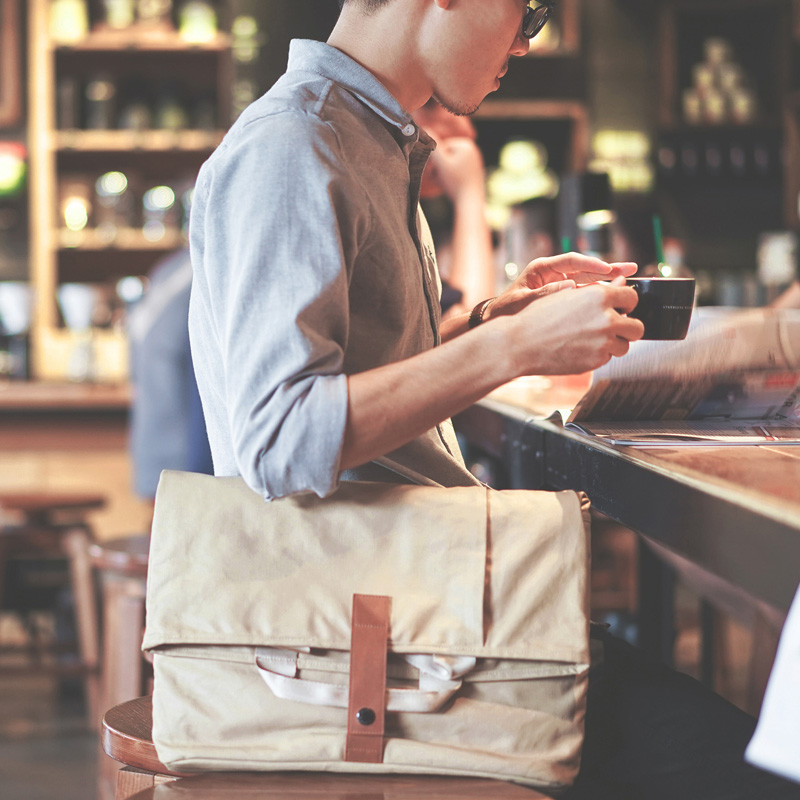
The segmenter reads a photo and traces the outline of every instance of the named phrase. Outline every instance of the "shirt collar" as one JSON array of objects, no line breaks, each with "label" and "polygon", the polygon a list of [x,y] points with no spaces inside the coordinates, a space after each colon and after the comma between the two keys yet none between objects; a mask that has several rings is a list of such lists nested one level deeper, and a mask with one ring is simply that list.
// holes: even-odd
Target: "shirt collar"
[{"label": "shirt collar", "polygon": [[335,82],[357,97],[380,117],[400,132],[402,143],[414,143],[418,141],[427,146],[435,146],[433,140],[414,121],[412,117],[382,83],[367,69],[341,51],[321,41],[295,39],[290,44],[288,70],[300,70],[313,72]]}]

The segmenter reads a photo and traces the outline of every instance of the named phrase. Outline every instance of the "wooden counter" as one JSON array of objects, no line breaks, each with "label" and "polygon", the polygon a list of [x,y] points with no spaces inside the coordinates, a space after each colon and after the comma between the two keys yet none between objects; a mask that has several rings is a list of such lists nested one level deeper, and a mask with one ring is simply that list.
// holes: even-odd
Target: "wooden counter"
[{"label": "wooden counter", "polygon": [[6,381],[0,383],[0,488],[6,491],[46,490],[57,491],[89,491],[106,493],[108,505],[90,516],[97,537],[101,540],[144,532],[149,521],[150,507],[133,494],[128,441],[128,414],[130,403],[130,386],[91,384]]}]

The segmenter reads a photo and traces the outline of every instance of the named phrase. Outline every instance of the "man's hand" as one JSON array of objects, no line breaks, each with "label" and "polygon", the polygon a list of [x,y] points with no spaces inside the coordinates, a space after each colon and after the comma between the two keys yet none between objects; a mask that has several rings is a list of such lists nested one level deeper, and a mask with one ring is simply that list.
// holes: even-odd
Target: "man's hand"
[{"label": "man's hand", "polygon": [[538,259],[530,263],[512,285],[501,295],[492,301],[483,317],[485,321],[501,315],[516,314],[532,302],[560,290],[633,275],[639,267],[632,262],[608,263],[599,259],[576,253],[570,253],[562,255]]},{"label": "man's hand", "polygon": [[627,354],[631,342],[640,339],[645,331],[642,322],[625,316],[637,305],[638,296],[634,289],[624,285],[624,278],[618,277],[609,284],[595,284],[574,288],[567,288],[542,296],[542,290],[533,290],[538,302],[528,304],[507,322],[512,323],[512,353],[518,374],[577,374],[597,369],[611,359]]},{"label": "man's hand", "polygon": [[628,277],[634,274],[638,268],[636,264],[631,262],[608,263],[600,259],[577,253],[569,253],[562,255],[538,259],[530,263],[511,287],[537,289],[548,283],[571,279],[577,284],[593,283],[600,280],[609,281],[621,276]]}]

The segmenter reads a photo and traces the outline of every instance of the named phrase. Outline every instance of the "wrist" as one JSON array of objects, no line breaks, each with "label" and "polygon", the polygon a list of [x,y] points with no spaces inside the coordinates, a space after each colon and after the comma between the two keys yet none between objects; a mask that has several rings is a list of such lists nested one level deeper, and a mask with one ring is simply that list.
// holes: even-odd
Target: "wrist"
[{"label": "wrist", "polygon": [[468,324],[469,329],[474,329],[489,319],[488,318],[487,312],[490,305],[496,298],[489,298],[477,304],[472,310],[469,317]]}]

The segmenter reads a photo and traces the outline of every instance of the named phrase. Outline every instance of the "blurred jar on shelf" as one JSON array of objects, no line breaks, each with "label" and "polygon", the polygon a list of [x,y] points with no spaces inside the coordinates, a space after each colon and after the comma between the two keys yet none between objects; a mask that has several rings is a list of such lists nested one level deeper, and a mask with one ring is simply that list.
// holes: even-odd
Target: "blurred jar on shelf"
[{"label": "blurred jar on shelf", "polygon": [[171,0],[136,0],[136,7],[138,22],[156,28],[173,28],[172,17],[173,5]]},{"label": "blurred jar on shelf", "polygon": [[133,195],[128,177],[125,173],[118,171],[113,171],[101,175],[95,183],[95,225],[98,238],[105,243],[110,243],[116,238],[118,230],[133,227],[133,212],[134,208]]},{"label": "blurred jar on shelf", "polygon": [[68,247],[80,245],[84,238],[84,233],[91,223],[93,210],[93,182],[90,178],[80,175],[62,176],[59,183],[58,216],[61,235],[61,243]]},{"label": "blurred jar on shelf", "polygon": [[751,123],[755,120],[758,110],[756,97],[752,91],[743,87],[739,87],[730,93],[730,111],[732,120],[739,124],[747,124]]},{"label": "blurred jar on shelf", "polygon": [[103,0],[104,14],[104,22],[110,28],[117,30],[124,29],[132,25],[135,20],[135,0]]},{"label": "blurred jar on shelf", "polygon": [[32,312],[32,292],[28,283],[21,281],[1,281],[0,286],[0,378],[24,380],[28,378],[30,369],[29,354],[29,334]]},{"label": "blurred jar on shelf", "polygon": [[115,127],[117,86],[111,77],[104,75],[97,75],[86,84],[85,91],[85,127],[90,130],[110,130]]},{"label": "blurred jar on shelf", "polygon": [[706,64],[714,67],[729,63],[733,56],[733,48],[730,41],[721,37],[709,37],[705,41],[703,46]]},{"label": "blurred jar on shelf", "polygon": [[185,41],[197,44],[213,41],[218,33],[218,22],[216,10],[212,4],[206,0],[188,0],[182,3],[179,12],[179,34]]},{"label": "blurred jar on shelf", "polygon": [[142,204],[143,208],[143,233],[146,239],[151,242],[158,242],[165,238],[169,233],[179,230],[180,209],[174,189],[166,185],[159,185],[151,188],[144,193]]},{"label": "blurred jar on shelf", "polygon": [[716,125],[724,123],[727,119],[728,113],[726,96],[722,92],[715,89],[708,90],[703,99],[703,121]]},{"label": "blurred jar on shelf", "polygon": [[64,283],[57,288],[57,301],[65,325],[71,336],[66,376],[69,380],[77,382],[92,381],[96,376],[96,368],[93,329],[93,324],[101,298],[98,288],[94,285],[81,283]]},{"label": "blurred jar on shelf", "polygon": [[49,26],[50,36],[55,43],[65,45],[75,44],[85,38],[89,30],[89,14],[86,0],[53,0],[50,6]]},{"label": "blurred jar on shelf", "polygon": [[185,130],[190,127],[190,117],[180,98],[180,91],[175,85],[166,85],[159,91],[156,103],[154,122],[156,129],[175,131]]},{"label": "blurred jar on shelf", "polygon": [[689,88],[684,90],[682,97],[683,101],[683,114],[686,122],[694,125],[701,124],[703,120],[703,99],[697,89],[693,88]]}]

